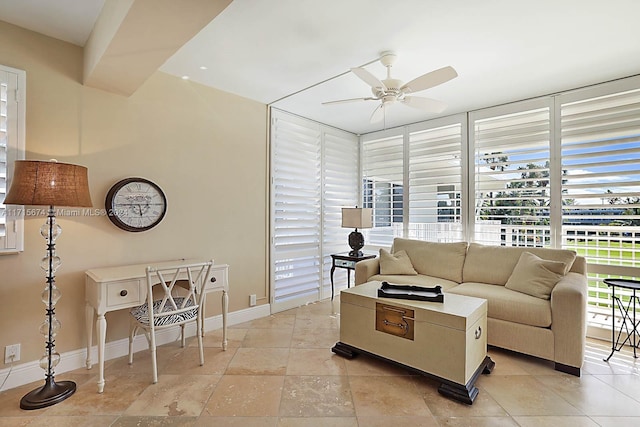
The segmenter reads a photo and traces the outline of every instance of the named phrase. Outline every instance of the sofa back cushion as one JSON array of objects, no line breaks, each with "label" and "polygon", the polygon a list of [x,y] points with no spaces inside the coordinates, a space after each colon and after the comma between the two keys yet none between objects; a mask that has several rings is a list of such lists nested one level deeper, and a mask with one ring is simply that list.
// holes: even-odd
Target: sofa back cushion
[{"label": "sofa back cushion", "polygon": [[461,283],[463,275],[462,273],[464,264],[467,247],[467,242],[445,243],[429,242],[425,241],[399,238],[395,238],[393,245],[393,252],[405,251],[409,257],[414,268],[419,274],[437,277]]},{"label": "sofa back cushion", "polygon": [[506,284],[523,252],[529,252],[545,260],[557,261],[565,263],[564,275],[569,271],[576,257],[575,251],[558,249],[521,247],[487,246],[475,243],[471,243],[468,248],[463,270],[463,282],[475,282],[502,285]]},{"label": "sofa back cushion", "polygon": [[510,277],[506,283],[505,288],[509,289],[543,299],[550,299],[551,292],[556,284],[564,275],[566,267],[565,262],[545,260],[525,250],[521,255]]},{"label": "sofa back cushion", "polygon": [[416,275],[418,274],[413,267],[410,259],[404,250],[397,251],[392,254],[382,248],[379,250],[380,255],[379,262],[381,275]]}]

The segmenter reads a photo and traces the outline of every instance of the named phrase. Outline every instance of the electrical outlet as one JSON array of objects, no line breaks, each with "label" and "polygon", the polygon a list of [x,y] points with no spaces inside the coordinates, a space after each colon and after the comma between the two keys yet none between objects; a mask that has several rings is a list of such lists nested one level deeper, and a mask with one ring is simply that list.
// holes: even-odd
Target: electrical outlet
[{"label": "electrical outlet", "polygon": [[20,344],[16,344],[12,345],[9,345],[5,347],[5,359],[4,364],[8,364],[12,362],[16,362],[20,360]]},{"label": "electrical outlet", "polygon": [[251,306],[255,306],[257,303],[256,299],[256,295],[255,294],[251,294],[250,296],[250,300],[249,305]]}]

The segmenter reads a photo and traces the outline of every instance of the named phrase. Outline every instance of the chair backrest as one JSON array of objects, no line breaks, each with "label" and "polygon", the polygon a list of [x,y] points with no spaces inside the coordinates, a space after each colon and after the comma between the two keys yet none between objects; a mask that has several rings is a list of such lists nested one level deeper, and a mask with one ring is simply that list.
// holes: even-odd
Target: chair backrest
[{"label": "chair backrest", "polygon": [[[194,319],[201,305],[205,280],[209,277],[213,260],[205,262],[182,264],[176,263],[175,265],[158,267],[150,266],[146,268],[147,288],[147,299],[149,320],[149,325],[161,326],[165,324],[175,324]],[[154,288],[159,291],[154,298]]]}]

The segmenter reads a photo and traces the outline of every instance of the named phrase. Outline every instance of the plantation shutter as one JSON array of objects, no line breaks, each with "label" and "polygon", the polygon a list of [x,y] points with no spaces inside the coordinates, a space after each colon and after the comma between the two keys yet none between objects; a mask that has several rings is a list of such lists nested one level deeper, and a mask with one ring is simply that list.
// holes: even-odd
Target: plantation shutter
[{"label": "plantation shutter", "polygon": [[24,114],[25,109],[24,100],[24,91],[25,73],[22,71],[0,66],[0,252],[14,252],[23,250],[23,223],[24,213],[23,206],[6,206],[2,203],[10,186],[14,160],[24,159]]},{"label": "plantation shutter", "polygon": [[525,102],[487,109],[470,114],[470,123],[474,162],[475,217],[473,225],[473,240],[479,243],[512,246],[550,246],[550,154],[551,122],[549,100],[541,99],[531,102]]},{"label": "plantation shutter", "polygon": [[[271,136],[272,154],[271,164],[272,174],[272,244],[271,257],[272,279],[272,311],[281,311],[330,296],[330,281],[331,253],[348,251],[347,237],[350,230],[341,228],[341,208],[356,205],[359,195],[358,140],[356,135],[334,129],[272,108]],[[336,290],[346,281],[346,275],[336,275]]]},{"label": "plantation shutter", "polygon": [[[332,263],[331,254],[347,252],[351,249],[348,245],[348,236],[352,229],[341,228],[342,207],[353,207],[358,204],[359,196],[359,143],[356,135],[329,128],[323,132],[323,243],[323,274],[324,278],[323,297],[330,297],[330,270]],[[347,284],[345,270],[337,270],[334,275],[336,295],[338,289]]]},{"label": "plantation shutter", "polygon": [[279,311],[296,306],[301,303],[320,300],[320,283],[322,258],[321,247],[321,153],[319,124],[274,110],[271,127],[272,139],[272,263],[272,310]]},{"label": "plantation shutter", "polygon": [[640,163],[640,78],[636,77],[566,94],[560,97],[562,168],[567,172],[562,184],[562,247],[573,250],[586,257],[589,264],[589,297],[590,323],[611,329],[611,289],[601,281],[610,276],[639,279],[640,255]]},{"label": "plantation shutter", "polygon": [[640,249],[636,249],[640,229],[640,89],[572,101],[568,100],[561,105],[562,134],[562,168],[568,172],[563,182],[563,241],[566,246],[578,235],[586,236],[589,262],[599,264],[640,266]]},{"label": "plantation shutter", "polygon": [[403,237],[404,179],[404,158],[403,135],[397,133],[379,137],[380,132],[368,137],[364,136],[362,140],[363,207],[373,209],[373,228],[369,230],[364,230],[365,244],[385,246],[391,246],[394,237]]},{"label": "plantation shutter", "polygon": [[428,122],[419,129],[411,128],[409,132],[409,215],[408,238],[440,242],[464,240],[462,225],[462,162],[463,126],[464,117],[456,116],[453,121],[449,119]]}]

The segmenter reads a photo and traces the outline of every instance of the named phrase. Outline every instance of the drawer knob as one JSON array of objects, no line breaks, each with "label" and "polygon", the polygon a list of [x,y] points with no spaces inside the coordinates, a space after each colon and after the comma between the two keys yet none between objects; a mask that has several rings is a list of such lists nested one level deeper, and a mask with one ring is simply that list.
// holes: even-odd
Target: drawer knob
[{"label": "drawer knob", "polygon": [[124,297],[127,296],[128,292],[127,290],[121,290],[120,292],[120,296]]},{"label": "drawer knob", "polygon": [[211,277],[210,281],[211,283],[215,283],[217,281],[216,277]]},{"label": "drawer knob", "polygon": [[479,339],[482,335],[482,328],[479,326],[477,330],[475,332],[475,339]]}]

